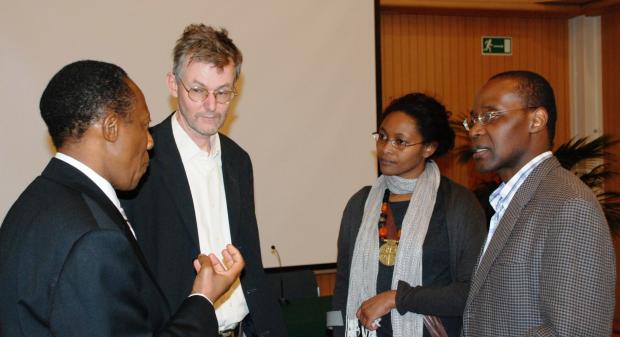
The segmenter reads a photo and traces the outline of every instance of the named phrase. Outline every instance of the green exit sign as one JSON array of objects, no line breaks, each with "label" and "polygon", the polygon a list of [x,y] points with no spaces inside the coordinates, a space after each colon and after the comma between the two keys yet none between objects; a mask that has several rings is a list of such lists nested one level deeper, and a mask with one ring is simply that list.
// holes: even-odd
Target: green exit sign
[{"label": "green exit sign", "polygon": [[492,36],[482,36],[481,40],[482,44],[482,55],[512,55],[512,37]]}]

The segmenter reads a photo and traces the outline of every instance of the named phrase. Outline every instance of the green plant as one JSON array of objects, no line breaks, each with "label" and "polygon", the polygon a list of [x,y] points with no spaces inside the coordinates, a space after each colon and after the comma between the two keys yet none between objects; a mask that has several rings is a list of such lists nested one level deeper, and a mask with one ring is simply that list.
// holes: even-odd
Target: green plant
[{"label": "green plant", "polygon": [[[610,161],[612,157],[608,150],[620,142],[608,135],[603,135],[589,141],[587,137],[572,139],[561,145],[553,153],[564,168],[573,172],[587,185],[593,190],[601,205],[607,219],[611,232],[615,234],[620,232],[620,192],[604,190],[604,183],[608,179],[618,174],[610,168],[609,162],[600,164],[596,164],[604,160]],[[489,195],[500,185],[500,180],[496,177],[489,180],[484,180],[474,188],[474,192],[490,218],[494,212],[489,203]],[[472,156],[471,148],[467,145],[462,145],[455,149],[459,163],[465,163],[471,160]],[[457,131],[458,136],[464,136],[463,131]]]}]

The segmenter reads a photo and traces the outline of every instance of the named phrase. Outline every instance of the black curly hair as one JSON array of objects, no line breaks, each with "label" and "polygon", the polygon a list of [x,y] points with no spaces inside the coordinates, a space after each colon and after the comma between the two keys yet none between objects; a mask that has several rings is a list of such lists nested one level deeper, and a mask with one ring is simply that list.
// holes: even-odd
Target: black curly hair
[{"label": "black curly hair", "polygon": [[418,131],[422,137],[425,144],[436,143],[438,149],[427,159],[434,159],[443,155],[454,147],[455,139],[455,132],[451,127],[449,122],[450,112],[446,110],[445,106],[432,97],[421,93],[410,93],[396,99],[391,102],[381,115],[381,123],[390,113],[397,112],[403,112],[415,119],[418,127]]},{"label": "black curly hair", "polygon": [[547,129],[548,133],[548,146],[552,147],[555,134],[557,115],[557,111],[554,92],[549,82],[541,75],[531,71],[521,70],[511,70],[494,75],[489,80],[511,79],[517,82],[516,88],[516,92],[520,97],[524,106],[531,107],[544,107],[548,115]]},{"label": "black curly hair", "polygon": [[126,119],[135,98],[129,84],[128,77],[125,71],[116,65],[104,62],[89,60],[82,60],[67,65],[54,75],[43,92],[39,105],[41,115],[46,124],[53,143],[59,149],[68,138],[79,139],[88,128],[102,117],[109,111],[113,111]]}]

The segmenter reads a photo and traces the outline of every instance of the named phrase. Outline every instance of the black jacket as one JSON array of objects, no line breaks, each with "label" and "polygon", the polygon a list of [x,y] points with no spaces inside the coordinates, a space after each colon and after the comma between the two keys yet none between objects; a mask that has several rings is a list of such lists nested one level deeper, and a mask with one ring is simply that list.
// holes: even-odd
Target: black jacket
[{"label": "black jacket", "polygon": [[[440,316],[450,336],[459,336],[462,321],[461,317],[466,303],[470,281],[478,254],[486,236],[486,228],[484,212],[473,194],[465,188],[442,176],[435,204],[423,246],[423,286],[413,287],[402,281],[398,283],[396,299],[396,309],[402,314],[409,312]],[[345,318],[351,261],[364,210],[364,206],[371,187],[366,186],[351,197],[344,211],[338,241],[338,252],[336,282],[332,305],[334,310],[340,310]],[[449,262],[444,266],[439,266],[434,263],[433,257],[428,251],[448,250]],[[448,284],[438,284],[435,278],[438,274],[429,275],[429,273],[441,273],[448,269],[452,281]],[[447,232],[447,242],[435,235],[431,241],[428,237],[438,232]],[[334,336],[343,336],[344,330],[336,327]]]},{"label": "black jacket", "polygon": [[213,308],[207,300],[199,296],[184,299],[173,317],[164,296],[148,268],[140,250],[117,208],[89,178],[71,165],[57,159],[52,159],[40,177],[36,178],[13,205],[0,229],[0,336],[102,336],[217,336],[217,322]]},{"label": "black jacket", "polygon": [[[131,222],[137,233],[139,243],[172,308],[177,308],[191,289],[195,273],[190,262],[200,253],[196,218],[189,184],[177,146],[172,133],[171,115],[161,123],[151,129],[155,145],[152,151],[149,169],[138,188],[130,195],[126,195],[121,200]],[[283,337],[287,335],[280,307],[270,291],[263,270],[254,204],[252,164],[249,155],[231,139],[220,134],[223,176],[232,243],[241,251],[246,263],[244,270],[241,275],[241,283],[249,310],[251,322],[243,322],[252,327],[254,331],[245,331],[248,336]]]}]

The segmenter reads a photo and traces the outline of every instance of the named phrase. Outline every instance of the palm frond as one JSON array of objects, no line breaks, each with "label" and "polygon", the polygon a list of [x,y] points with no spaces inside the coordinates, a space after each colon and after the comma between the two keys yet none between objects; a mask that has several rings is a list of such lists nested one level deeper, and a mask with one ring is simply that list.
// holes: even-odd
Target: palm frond
[{"label": "palm frond", "polygon": [[454,151],[457,155],[457,161],[462,164],[464,164],[471,160],[472,156],[473,156],[473,152],[470,145],[463,145],[456,147]]},{"label": "palm frond", "polygon": [[469,137],[467,132],[462,125],[462,120],[466,117],[462,117],[463,114],[457,115],[457,120],[450,120],[450,124],[451,128],[455,131],[455,136],[466,139],[466,144],[455,147],[454,152],[457,157],[457,163],[464,164],[471,160],[473,153],[469,144]]},{"label": "palm frond", "polygon": [[500,184],[498,181],[492,180],[488,180],[490,181],[485,181],[477,185],[473,192],[483,209],[485,213],[487,220],[487,227],[490,220],[493,215],[495,211],[490,204],[489,197],[492,193]]},{"label": "palm frond", "polygon": [[[597,159],[604,159],[608,161],[613,158],[607,150],[611,147],[620,143],[620,140],[614,139],[608,135],[604,135],[589,141],[587,137],[582,138],[572,139],[566,143],[559,146],[554,153],[555,156],[564,168],[573,171],[587,186],[596,190],[602,187],[606,180],[618,174],[610,169],[609,164],[599,164],[585,172],[575,172],[575,168],[578,164]],[[611,191],[597,193],[597,198],[604,212],[610,229],[612,233],[620,233],[620,192]],[[493,210],[489,204],[488,199],[490,195],[499,185],[498,181],[491,180],[481,182],[474,190],[474,192],[489,217],[493,215]],[[455,149],[459,163],[465,163],[472,159],[473,153],[469,145],[462,145]],[[466,134],[463,132],[457,132],[457,134]],[[463,130],[462,127],[457,130]]]},{"label": "palm frond", "polygon": [[599,201],[604,212],[611,232],[614,233],[620,233],[620,193],[613,191],[609,191],[607,192],[602,192],[597,194],[597,198]]},{"label": "palm frond", "polygon": [[610,155],[607,149],[619,143],[620,141],[612,139],[612,137],[608,135],[603,135],[590,141],[589,142],[587,137],[579,138],[577,139],[573,138],[566,143],[558,147],[554,152],[554,153],[564,168],[571,170],[579,163],[585,161],[595,159],[599,159]]},{"label": "palm frond", "polygon": [[598,199],[600,202],[611,203],[612,201],[613,200],[618,199],[620,202],[620,192],[612,191],[608,191],[604,192],[601,192],[596,195]]},{"label": "palm frond", "polygon": [[618,174],[611,171],[608,164],[601,164],[596,166],[589,171],[584,173],[576,173],[583,182],[591,188],[596,187],[601,187],[606,180]]},{"label": "palm frond", "polygon": [[450,125],[453,129],[454,130],[457,137],[468,137],[468,133],[467,132],[464,128],[462,123],[464,119],[465,119],[467,115],[465,114],[457,114],[455,118],[456,119],[450,119],[449,124],[450,122]]}]

